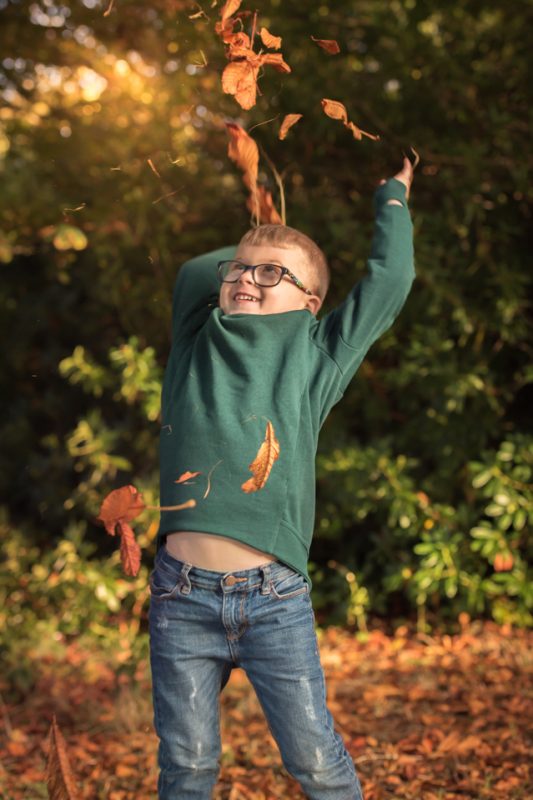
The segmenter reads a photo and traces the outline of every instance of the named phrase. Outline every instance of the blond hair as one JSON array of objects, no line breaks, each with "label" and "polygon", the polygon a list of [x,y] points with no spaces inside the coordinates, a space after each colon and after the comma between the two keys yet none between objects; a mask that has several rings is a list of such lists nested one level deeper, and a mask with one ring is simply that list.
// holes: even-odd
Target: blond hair
[{"label": "blond hair", "polygon": [[275,247],[284,248],[298,247],[304,254],[306,261],[308,279],[311,283],[307,288],[311,289],[323,301],[328,291],[330,280],[330,271],[325,254],[310,237],[296,229],[282,224],[262,224],[247,231],[240,240],[239,244],[246,245],[271,245]]}]

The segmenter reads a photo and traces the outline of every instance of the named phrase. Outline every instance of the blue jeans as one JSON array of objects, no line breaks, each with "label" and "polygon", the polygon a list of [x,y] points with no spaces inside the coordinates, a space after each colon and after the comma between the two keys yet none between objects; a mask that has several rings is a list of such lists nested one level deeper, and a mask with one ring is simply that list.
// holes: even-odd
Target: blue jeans
[{"label": "blue jeans", "polygon": [[246,570],[218,572],[200,568],[172,557],[164,546],[158,551],[150,578],[151,600],[149,614],[150,649],[155,729],[159,738],[158,763],[158,800],[210,800],[219,773],[221,745],[219,696],[235,666],[243,669],[254,688],[286,769],[300,784],[309,800],[362,800],[362,792],[351,757],[346,750],[326,704],[326,687],[320,660],[308,583],[296,571],[277,561]]}]

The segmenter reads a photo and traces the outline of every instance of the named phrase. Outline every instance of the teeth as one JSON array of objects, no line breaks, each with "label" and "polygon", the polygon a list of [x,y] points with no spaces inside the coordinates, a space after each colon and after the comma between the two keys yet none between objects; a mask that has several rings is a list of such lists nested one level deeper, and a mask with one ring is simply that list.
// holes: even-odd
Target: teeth
[{"label": "teeth", "polygon": [[257,299],[251,296],[243,294],[237,294],[235,297],[235,299],[244,299],[249,300],[256,301]]}]

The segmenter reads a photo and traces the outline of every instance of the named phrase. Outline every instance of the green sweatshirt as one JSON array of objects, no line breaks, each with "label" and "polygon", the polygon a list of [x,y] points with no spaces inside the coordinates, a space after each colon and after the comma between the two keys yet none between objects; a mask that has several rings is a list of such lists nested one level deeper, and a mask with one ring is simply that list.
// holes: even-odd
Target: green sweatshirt
[{"label": "green sweatshirt", "polygon": [[[218,305],[217,261],[234,257],[238,245],[219,249],[189,260],[179,270],[173,294],[173,337],[163,382],[160,442],[160,497],[162,506],[177,505],[194,498],[196,506],[176,511],[162,511],[157,538],[157,550],[162,546],[168,532],[179,530],[201,531],[226,536],[272,555],[302,574],[311,587],[307,565],[315,518],[315,461],[319,431],[329,412],[343,394],[373,342],[390,326],[405,302],[414,278],[412,227],[403,184],[392,177],[375,193],[376,221],[367,274],[353,287],[343,303],[318,320],[308,309],[261,315],[242,313],[225,314]],[[266,435],[267,422],[271,421],[280,449],[263,488],[247,494],[241,487],[252,475],[249,467]],[[202,473],[183,482],[175,483],[187,471]],[[386,203],[390,199],[401,200],[402,206]]]}]

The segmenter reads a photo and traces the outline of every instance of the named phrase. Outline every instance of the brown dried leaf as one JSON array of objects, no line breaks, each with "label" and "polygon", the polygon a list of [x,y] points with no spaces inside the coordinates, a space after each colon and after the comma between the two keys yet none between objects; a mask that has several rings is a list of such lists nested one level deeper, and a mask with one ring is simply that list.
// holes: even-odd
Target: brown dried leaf
[{"label": "brown dried leaf", "polygon": [[374,140],[379,140],[379,135],[370,134],[360,129],[353,122],[349,122],[346,107],[338,101],[327,99],[322,99],[321,104],[324,112],[332,118],[341,120],[345,126],[351,130],[355,139],[361,140],[363,135]]},{"label": "brown dried leaf", "polygon": [[303,115],[296,113],[294,114],[287,114],[284,118],[280,127],[278,138],[281,140],[285,139],[289,130]]},{"label": "brown dried leaf", "polygon": [[57,724],[55,715],[54,713],[49,733],[49,747],[46,776],[46,783],[50,800],[77,800],[80,796],[74,782],[74,777],[68,759],[65,741]]},{"label": "brown dried leaf", "polygon": [[226,22],[239,8],[243,0],[228,0],[221,9],[220,14],[222,23]]},{"label": "brown dried leaf", "polygon": [[262,65],[268,65],[272,66],[279,72],[285,73],[289,73],[292,71],[290,67],[284,60],[282,54],[278,53],[267,53],[259,56]]},{"label": "brown dried leaf", "polygon": [[245,493],[255,492],[264,487],[269,476],[274,462],[279,457],[280,447],[273,428],[272,423],[268,421],[264,440],[261,445],[254,460],[250,463],[249,468],[254,476],[240,486]]},{"label": "brown dried leaf", "polygon": [[196,472],[186,471],[175,481],[174,482],[178,484],[186,481],[197,476],[202,474],[201,472],[197,471]]},{"label": "brown dried leaf", "polygon": [[274,205],[271,193],[262,186],[256,185],[255,197],[252,191],[247,199],[246,204],[249,211],[253,214],[258,214],[258,224],[283,224],[282,219]]},{"label": "brown dried leaf", "polygon": [[101,505],[97,521],[104,525],[107,532],[111,535],[115,535],[117,524],[125,522],[129,522],[136,518],[145,508],[145,506],[142,496],[133,485],[126,485],[109,493],[104,500]]},{"label": "brown dried leaf", "polygon": [[228,148],[228,155],[237,165],[243,172],[243,179],[246,186],[251,189],[256,185],[258,174],[259,152],[257,144],[242,127],[235,123],[225,123],[230,137],[230,142]]},{"label": "brown dried leaf", "polygon": [[271,34],[266,27],[263,26],[260,31],[259,34],[264,45],[269,48],[274,49],[280,49],[282,42],[282,38]]},{"label": "brown dried leaf", "polygon": [[363,136],[365,136],[373,140],[379,140],[379,135],[375,135],[364,131],[356,126],[354,122],[349,122],[345,124],[353,133],[355,139],[361,140]]},{"label": "brown dried leaf", "polygon": [[121,535],[120,546],[121,564],[125,574],[133,577],[137,575],[139,571],[141,560],[141,550],[135,538],[134,532],[127,522],[120,522],[117,527]]},{"label": "brown dried leaf", "polygon": [[310,38],[329,54],[336,54],[340,52],[340,48],[338,44],[335,40],[321,39],[315,38],[312,34]]},{"label": "brown dried leaf", "polygon": [[330,117],[334,119],[340,119],[347,124],[348,118],[346,107],[341,102],[328,99],[322,99],[321,104],[324,112]]},{"label": "brown dried leaf", "polygon": [[235,99],[244,110],[248,110],[254,106],[256,102],[258,66],[254,66],[247,60],[236,62],[230,62],[225,68],[222,75],[222,88],[225,93],[234,95]]}]

